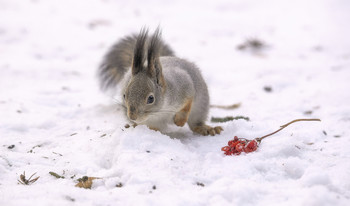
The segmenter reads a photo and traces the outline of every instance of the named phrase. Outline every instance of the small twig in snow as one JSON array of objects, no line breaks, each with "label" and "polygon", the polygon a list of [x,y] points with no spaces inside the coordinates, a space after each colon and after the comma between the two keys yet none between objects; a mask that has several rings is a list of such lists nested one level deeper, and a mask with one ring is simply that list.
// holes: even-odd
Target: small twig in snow
[{"label": "small twig in snow", "polygon": [[49,172],[49,174],[57,178],[57,179],[61,178],[63,179],[66,177],[56,174],[58,173],[53,172]]}]

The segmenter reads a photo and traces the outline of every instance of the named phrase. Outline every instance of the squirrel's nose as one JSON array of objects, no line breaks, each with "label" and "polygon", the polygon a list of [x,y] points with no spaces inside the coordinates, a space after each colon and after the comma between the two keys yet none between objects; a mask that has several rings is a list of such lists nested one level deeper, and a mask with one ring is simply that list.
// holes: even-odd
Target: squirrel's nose
[{"label": "squirrel's nose", "polygon": [[129,108],[130,112],[135,112],[136,110],[137,109],[133,106],[130,106]]},{"label": "squirrel's nose", "polygon": [[128,113],[128,117],[132,120],[136,120],[137,118],[137,112],[135,107],[134,106],[130,106],[129,109]]}]

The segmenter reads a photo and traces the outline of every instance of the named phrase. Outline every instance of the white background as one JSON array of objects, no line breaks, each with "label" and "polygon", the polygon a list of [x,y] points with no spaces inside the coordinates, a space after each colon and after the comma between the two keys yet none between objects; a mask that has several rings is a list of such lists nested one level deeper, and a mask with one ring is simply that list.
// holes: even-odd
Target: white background
[{"label": "white background", "polygon": [[[350,26],[350,1],[270,1],[224,1],[131,1],[91,0],[87,1],[0,0],[0,205],[225,205],[350,205],[350,92]],[[125,35],[138,32],[142,26],[148,26],[153,31],[160,24],[164,39],[172,46],[178,56],[194,62],[200,67],[209,87],[212,104],[228,105],[241,102],[242,106],[235,110],[210,109],[210,116],[248,116],[251,121],[240,120],[219,124],[225,130],[221,135],[205,137],[194,135],[187,126],[183,128],[174,128],[166,135],[150,130],[143,126],[125,129],[126,118],[113,99],[99,91],[96,70],[104,54],[112,44]],[[323,122],[305,122],[295,123],[279,133],[264,140],[256,152],[237,156],[224,156],[220,149],[235,136],[251,139],[274,131],[281,125],[298,118],[320,118]],[[237,46],[250,38],[258,38],[268,46],[259,52],[237,50]],[[91,191],[74,187],[77,178],[85,175],[102,178],[94,182]],[[34,184],[27,186],[18,184],[17,180],[24,170],[28,176],[36,172],[40,178]],[[49,174],[50,170],[64,176],[66,179],[57,179]],[[265,92],[264,86],[272,87],[272,92]],[[124,187],[116,187],[121,182]],[[196,184],[203,183],[204,187]]]}]

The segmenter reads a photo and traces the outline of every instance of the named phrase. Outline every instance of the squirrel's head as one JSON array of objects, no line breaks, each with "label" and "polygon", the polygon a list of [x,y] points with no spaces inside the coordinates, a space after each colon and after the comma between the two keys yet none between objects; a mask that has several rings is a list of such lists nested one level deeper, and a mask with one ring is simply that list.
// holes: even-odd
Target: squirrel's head
[{"label": "squirrel's head", "polygon": [[137,39],[134,52],[132,67],[132,76],[125,89],[124,90],[123,96],[127,111],[127,115],[129,119],[139,124],[148,119],[148,117],[158,111],[162,105],[164,92],[166,88],[166,84],[162,72],[162,68],[159,59],[159,49],[160,33],[158,28],[149,41],[147,51],[147,62],[145,55],[145,43],[146,45],[148,30],[142,29]]}]

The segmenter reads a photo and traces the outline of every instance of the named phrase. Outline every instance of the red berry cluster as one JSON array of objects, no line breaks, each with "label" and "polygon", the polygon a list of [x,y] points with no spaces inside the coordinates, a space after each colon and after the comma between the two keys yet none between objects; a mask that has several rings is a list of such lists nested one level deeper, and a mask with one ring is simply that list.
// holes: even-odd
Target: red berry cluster
[{"label": "red berry cluster", "polygon": [[228,146],[222,147],[222,149],[220,150],[224,151],[224,154],[227,155],[240,155],[241,153],[242,152],[249,153],[257,150],[258,144],[258,142],[254,139],[255,140],[239,139],[236,135],[232,141],[231,139],[228,143]]}]

